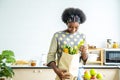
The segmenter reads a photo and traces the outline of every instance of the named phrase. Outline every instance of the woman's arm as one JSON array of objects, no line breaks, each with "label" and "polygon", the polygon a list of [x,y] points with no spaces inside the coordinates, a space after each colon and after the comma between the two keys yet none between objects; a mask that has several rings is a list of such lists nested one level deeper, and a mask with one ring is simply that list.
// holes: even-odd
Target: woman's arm
[{"label": "woman's arm", "polygon": [[59,77],[61,80],[64,79],[69,79],[69,77],[70,75],[66,73],[66,70],[62,70],[58,68],[55,61],[56,59],[57,45],[57,41],[55,37],[55,34],[52,39],[52,41],[50,47],[49,52],[47,56],[47,66],[51,67],[54,71]]},{"label": "woman's arm", "polygon": [[83,61],[84,63],[83,64],[85,65],[88,58],[88,52],[87,54],[88,48],[88,47],[83,45],[83,46],[80,47],[81,55],[81,57],[80,57]]},{"label": "woman's arm", "polygon": [[55,62],[51,62],[49,65],[51,68],[52,66],[52,68],[57,75],[59,76],[60,80],[67,79],[69,79],[70,76],[69,73],[68,74],[66,70],[59,69],[56,65]]},{"label": "woman's arm", "polygon": [[83,33],[82,39],[83,37],[84,43],[80,48],[81,54],[80,60],[81,58],[83,61],[84,66],[85,65],[88,58],[88,46],[86,41],[86,37]]},{"label": "woman's arm", "polygon": [[57,41],[55,35],[54,35],[51,41],[51,42],[48,54],[47,55],[47,64],[49,67],[49,63],[54,62],[55,62],[56,58],[57,46]]}]

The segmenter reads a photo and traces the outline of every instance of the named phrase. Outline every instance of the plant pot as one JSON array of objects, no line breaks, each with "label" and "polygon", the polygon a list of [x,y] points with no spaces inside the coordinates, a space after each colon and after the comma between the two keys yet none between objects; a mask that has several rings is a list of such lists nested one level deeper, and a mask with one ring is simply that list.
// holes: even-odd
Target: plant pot
[{"label": "plant pot", "polygon": [[4,77],[0,77],[0,80],[5,80],[5,78]]},{"label": "plant pot", "polygon": [[0,77],[0,80],[12,80],[12,78]]}]

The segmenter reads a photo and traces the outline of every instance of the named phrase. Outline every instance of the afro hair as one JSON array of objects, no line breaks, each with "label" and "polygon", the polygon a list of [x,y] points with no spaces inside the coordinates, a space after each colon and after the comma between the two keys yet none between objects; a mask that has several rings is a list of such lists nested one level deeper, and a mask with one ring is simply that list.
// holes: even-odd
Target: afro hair
[{"label": "afro hair", "polygon": [[62,17],[62,21],[67,24],[68,22],[68,20],[72,15],[77,16],[78,16],[80,20],[79,24],[81,24],[85,22],[86,18],[86,17],[83,11],[77,8],[66,8],[63,12]]}]

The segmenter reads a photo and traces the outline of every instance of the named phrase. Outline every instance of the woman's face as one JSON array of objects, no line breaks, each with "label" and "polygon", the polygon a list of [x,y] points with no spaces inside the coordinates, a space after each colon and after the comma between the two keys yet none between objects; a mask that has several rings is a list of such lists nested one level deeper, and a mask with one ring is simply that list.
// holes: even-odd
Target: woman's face
[{"label": "woman's face", "polygon": [[67,31],[70,33],[75,33],[78,29],[80,24],[77,22],[70,22],[67,24],[68,28]]}]

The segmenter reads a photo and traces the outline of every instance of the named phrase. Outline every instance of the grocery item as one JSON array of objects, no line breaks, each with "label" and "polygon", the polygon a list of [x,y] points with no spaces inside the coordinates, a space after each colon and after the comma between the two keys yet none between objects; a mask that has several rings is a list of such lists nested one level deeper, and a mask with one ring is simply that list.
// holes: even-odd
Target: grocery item
[{"label": "grocery item", "polygon": [[84,80],[103,80],[103,74],[99,72],[98,72],[94,69],[89,69],[91,70],[86,70],[84,73],[84,77],[83,75]]},{"label": "grocery item", "polygon": [[31,61],[31,66],[36,66],[36,61],[34,60]]},{"label": "grocery item", "polygon": [[113,48],[119,48],[119,46],[117,42],[113,42]]}]

